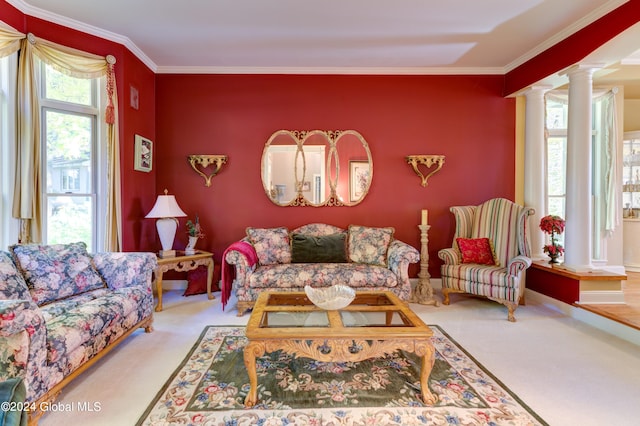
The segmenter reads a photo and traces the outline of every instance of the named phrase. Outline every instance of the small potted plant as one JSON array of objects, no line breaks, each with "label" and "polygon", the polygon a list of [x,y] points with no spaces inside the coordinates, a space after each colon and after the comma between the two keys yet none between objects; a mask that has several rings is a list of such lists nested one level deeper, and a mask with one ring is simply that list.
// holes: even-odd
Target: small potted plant
[{"label": "small potted plant", "polygon": [[185,250],[185,254],[190,255],[195,254],[195,246],[199,238],[203,238],[205,235],[200,225],[199,218],[196,214],[195,223],[190,220],[186,221],[187,233],[189,236],[189,241],[187,245]]},{"label": "small potted plant", "polygon": [[559,263],[558,259],[564,252],[564,247],[557,242],[557,236],[563,233],[565,228],[565,220],[556,215],[547,215],[540,220],[540,229],[545,233],[550,235],[551,239],[551,244],[544,245],[543,250],[551,259],[548,263],[552,264]]}]

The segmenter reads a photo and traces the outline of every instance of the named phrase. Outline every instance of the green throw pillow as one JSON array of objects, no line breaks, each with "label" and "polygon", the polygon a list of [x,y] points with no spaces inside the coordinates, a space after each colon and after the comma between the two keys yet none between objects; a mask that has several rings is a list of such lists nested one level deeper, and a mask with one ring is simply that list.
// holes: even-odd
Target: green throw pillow
[{"label": "green throw pillow", "polygon": [[294,233],[291,238],[292,242],[292,263],[346,263],[347,261],[345,240],[346,238],[346,233],[339,233],[323,236],[314,236]]}]

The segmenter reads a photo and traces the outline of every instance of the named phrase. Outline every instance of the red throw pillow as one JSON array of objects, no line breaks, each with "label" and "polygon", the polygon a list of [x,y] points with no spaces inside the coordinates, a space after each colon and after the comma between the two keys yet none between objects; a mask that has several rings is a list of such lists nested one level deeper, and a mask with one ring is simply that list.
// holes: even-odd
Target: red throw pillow
[{"label": "red throw pillow", "polygon": [[200,266],[194,270],[188,271],[187,276],[188,285],[183,295],[184,296],[188,296],[202,294],[206,293],[207,289],[207,266]]},{"label": "red throw pillow", "polygon": [[456,241],[460,252],[462,256],[462,263],[470,263],[488,265],[497,265],[492,245],[488,238],[479,238],[475,239],[465,238],[457,238]]}]

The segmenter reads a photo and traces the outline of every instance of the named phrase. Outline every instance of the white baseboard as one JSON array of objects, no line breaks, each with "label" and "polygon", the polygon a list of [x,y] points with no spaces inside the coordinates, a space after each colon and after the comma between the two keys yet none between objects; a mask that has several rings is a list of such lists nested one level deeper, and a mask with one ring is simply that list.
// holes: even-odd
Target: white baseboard
[{"label": "white baseboard", "polygon": [[187,280],[163,280],[162,282],[162,286],[163,290],[184,290],[187,288],[188,282]]},{"label": "white baseboard", "polygon": [[625,304],[624,295],[623,291],[584,291],[580,293],[580,297],[579,304]]}]

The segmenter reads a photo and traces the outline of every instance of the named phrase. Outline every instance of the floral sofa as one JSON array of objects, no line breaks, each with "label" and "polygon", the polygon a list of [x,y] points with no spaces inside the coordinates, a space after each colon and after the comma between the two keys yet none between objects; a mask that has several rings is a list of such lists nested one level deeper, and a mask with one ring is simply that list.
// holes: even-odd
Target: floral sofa
[{"label": "floral sofa", "polygon": [[290,232],[284,227],[267,229],[247,228],[247,236],[229,247],[223,255],[222,286],[223,309],[233,287],[237,298],[238,317],[251,309],[260,293],[271,288],[285,291],[302,291],[307,284],[313,287],[324,287],[339,283],[348,285],[356,289],[387,289],[406,301],[412,292],[408,272],[409,264],[419,262],[419,253],[417,249],[393,237],[394,228],[376,228],[352,225],[345,229],[325,224],[316,223],[302,226]]},{"label": "floral sofa", "polygon": [[[42,246],[33,244],[11,246],[9,252],[0,251],[0,382],[15,377],[23,378],[27,391],[26,401],[34,403],[36,410],[44,402],[52,401],[66,384],[91,365],[135,330],[142,327],[149,333],[152,329],[153,296],[151,284],[152,274],[156,266],[156,256],[150,253],[108,253],[88,254],[84,243]],[[29,412],[32,423],[36,422],[41,413]]]}]

